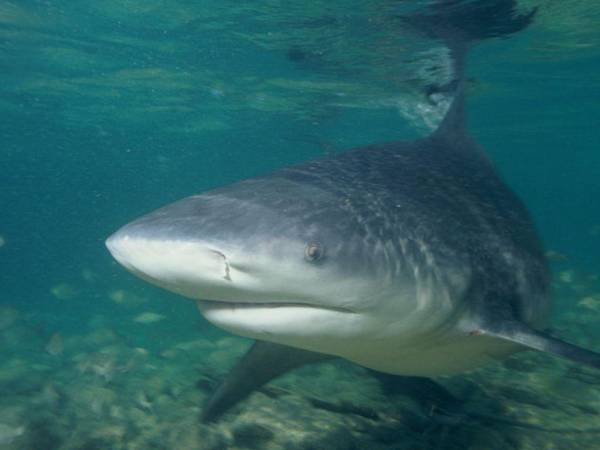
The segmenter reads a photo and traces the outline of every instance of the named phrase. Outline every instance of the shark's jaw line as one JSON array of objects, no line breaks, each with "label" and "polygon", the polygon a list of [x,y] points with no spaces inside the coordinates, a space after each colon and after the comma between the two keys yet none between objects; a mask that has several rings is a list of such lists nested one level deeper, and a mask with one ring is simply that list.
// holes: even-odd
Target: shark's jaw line
[{"label": "shark's jaw line", "polygon": [[230,309],[240,309],[238,310],[257,308],[295,308],[311,308],[317,310],[324,310],[333,311],[341,313],[353,314],[357,314],[356,312],[350,309],[342,307],[327,306],[309,303],[297,302],[272,302],[268,301],[262,302],[245,302],[221,300],[214,300],[202,299],[195,302],[204,310],[219,308]]},{"label": "shark's jaw line", "polygon": [[347,350],[348,342],[355,342],[355,333],[362,320],[362,315],[343,308],[315,305],[303,303],[259,302],[253,303],[197,300],[197,306],[202,315],[211,323],[223,329],[248,338],[268,341],[331,354],[341,354]]}]

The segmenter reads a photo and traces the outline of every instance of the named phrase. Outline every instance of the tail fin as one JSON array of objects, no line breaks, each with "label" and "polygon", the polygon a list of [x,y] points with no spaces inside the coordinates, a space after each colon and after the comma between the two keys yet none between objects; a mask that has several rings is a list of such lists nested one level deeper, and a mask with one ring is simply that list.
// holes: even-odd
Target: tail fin
[{"label": "tail fin", "polygon": [[537,7],[524,14],[518,14],[516,0],[438,0],[423,10],[402,17],[406,24],[410,26],[432,38],[442,40],[449,50],[453,68],[454,78],[450,86],[443,86],[444,90],[454,90],[454,98],[444,118],[434,134],[441,136],[464,135],[466,126],[465,109],[465,63],[468,46],[475,41],[496,37],[505,37],[526,28],[532,21],[537,9]]}]

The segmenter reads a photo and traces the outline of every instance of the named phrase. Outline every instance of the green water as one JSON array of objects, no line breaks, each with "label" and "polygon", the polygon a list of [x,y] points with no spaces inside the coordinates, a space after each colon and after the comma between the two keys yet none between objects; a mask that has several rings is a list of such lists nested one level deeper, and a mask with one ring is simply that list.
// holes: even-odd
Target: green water
[{"label": "green water", "polygon": [[[275,383],[276,391],[256,394],[218,425],[199,425],[197,416],[214,380],[220,378],[250,342],[220,332],[201,319],[193,304],[134,279],[112,261],[102,242],[108,235],[137,216],[182,197],[308,159],[357,146],[426,134],[440,112],[422,107],[426,68],[439,61],[438,44],[408,31],[392,18],[400,2],[352,1],[276,2],[122,0],[94,1],[0,1],[0,449],[189,449],[195,448],[402,449],[443,448],[504,449],[600,449],[600,374],[543,355],[524,354],[465,376],[448,377],[439,381],[465,402],[464,416],[444,424],[428,422],[428,413],[405,394],[388,395],[361,369],[341,362],[302,369]],[[600,26],[600,6],[591,0],[541,1],[520,1],[522,7],[540,6],[533,26],[515,37],[481,43],[469,54],[469,127],[513,189],[526,201],[549,251],[555,275],[556,314],[551,327],[569,340],[600,351]],[[314,397],[352,407],[341,413],[315,405]],[[377,419],[358,413],[362,408],[378,412]]]}]

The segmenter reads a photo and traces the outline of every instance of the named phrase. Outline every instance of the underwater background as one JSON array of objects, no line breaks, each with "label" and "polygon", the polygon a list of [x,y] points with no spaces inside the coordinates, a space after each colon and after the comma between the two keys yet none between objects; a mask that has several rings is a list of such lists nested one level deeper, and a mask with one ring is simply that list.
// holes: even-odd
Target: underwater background
[{"label": "underwater background", "polygon": [[[461,410],[436,421],[415,395],[387,390],[361,368],[339,361],[296,370],[251,397],[215,425],[199,424],[199,411],[214,385],[251,343],[208,325],[191,302],[151,286],[129,275],[112,260],[103,243],[109,234],[136,217],[185,196],[352,147],[424,135],[434,127],[444,111],[423,94],[428,86],[448,77],[448,58],[439,44],[414,33],[397,19],[399,8],[419,8],[430,1],[305,1],[61,0],[0,1],[0,449],[543,449],[600,449],[600,373],[549,356],[527,352],[469,374],[439,378],[439,382],[461,400]],[[545,242],[554,275],[554,316],[550,327],[563,338],[600,352],[600,5],[594,0],[521,0],[522,10],[539,7],[533,25],[512,37],[481,42],[469,54],[469,127],[509,184],[526,203]]]}]

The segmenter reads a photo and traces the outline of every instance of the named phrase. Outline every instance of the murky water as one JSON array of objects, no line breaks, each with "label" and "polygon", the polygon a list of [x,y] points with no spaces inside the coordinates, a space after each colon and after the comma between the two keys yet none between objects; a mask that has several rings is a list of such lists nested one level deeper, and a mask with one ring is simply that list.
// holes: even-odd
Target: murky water
[{"label": "murky water", "polygon": [[[600,438],[600,373],[540,354],[525,353],[469,374],[437,379],[459,402],[450,401],[443,392],[415,393],[414,386],[385,386],[359,367],[340,361],[302,368],[267,386],[214,425],[200,425],[198,415],[210,391],[251,342],[217,330],[201,318],[192,303],[134,279],[110,260],[103,240],[118,227],[145,212],[182,197],[308,159],[362,145],[424,135],[437,124],[447,104],[426,99],[427,86],[449,80],[447,52],[435,41],[419,36],[396,19],[399,8],[417,9],[431,2],[365,1],[261,2],[129,0],[123,1],[0,1],[0,287],[0,449],[146,449],[150,448],[371,449],[595,449]],[[555,314],[550,326],[560,337],[600,351],[600,138],[598,116],[600,93],[600,7],[593,1],[522,1],[520,8],[540,7],[532,26],[508,39],[487,40],[471,51],[468,68],[470,128],[513,189],[525,200],[545,242],[554,273]]]}]

